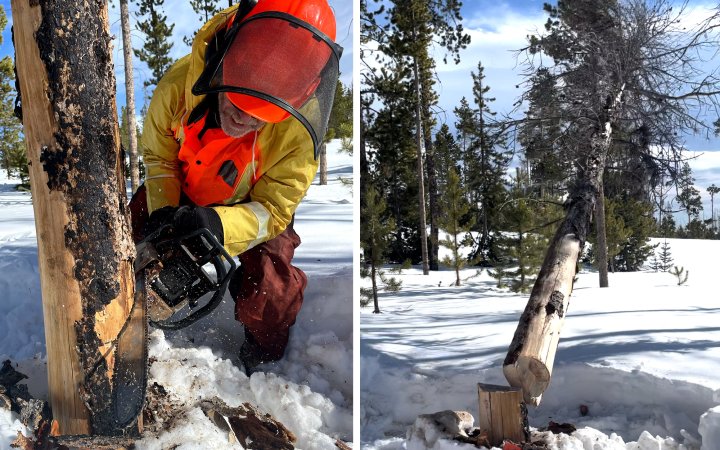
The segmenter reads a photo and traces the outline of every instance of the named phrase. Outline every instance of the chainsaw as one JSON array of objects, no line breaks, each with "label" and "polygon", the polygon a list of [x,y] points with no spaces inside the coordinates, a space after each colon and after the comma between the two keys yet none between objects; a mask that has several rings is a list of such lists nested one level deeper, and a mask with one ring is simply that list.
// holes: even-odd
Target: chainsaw
[{"label": "chainsaw", "polygon": [[[134,266],[136,281],[135,301],[127,320],[118,336],[115,352],[115,365],[113,377],[112,420],[113,433],[125,433],[135,422],[144,405],[147,376],[148,343],[147,338],[148,325],[165,330],[175,330],[186,327],[208,315],[221,303],[237,264],[213,234],[204,228],[183,236],[178,237],[172,225],[164,225],[150,234],[136,246],[137,256]],[[213,295],[202,306],[199,300],[209,294]]]}]

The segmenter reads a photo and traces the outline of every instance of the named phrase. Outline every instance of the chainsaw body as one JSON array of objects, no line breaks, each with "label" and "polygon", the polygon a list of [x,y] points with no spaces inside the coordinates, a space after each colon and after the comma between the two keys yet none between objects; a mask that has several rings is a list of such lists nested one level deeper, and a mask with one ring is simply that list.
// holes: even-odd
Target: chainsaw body
[{"label": "chainsaw body", "polygon": [[[176,329],[185,327],[205,316],[218,306],[222,299],[236,267],[236,263],[210,231],[204,228],[177,238],[171,225],[164,225],[141,241],[137,247],[136,273],[141,270],[145,271],[147,291],[147,308],[150,324],[156,327],[166,329]],[[210,292],[214,295],[203,305],[198,307],[198,300]],[[186,314],[178,319],[170,319],[184,310]]]}]

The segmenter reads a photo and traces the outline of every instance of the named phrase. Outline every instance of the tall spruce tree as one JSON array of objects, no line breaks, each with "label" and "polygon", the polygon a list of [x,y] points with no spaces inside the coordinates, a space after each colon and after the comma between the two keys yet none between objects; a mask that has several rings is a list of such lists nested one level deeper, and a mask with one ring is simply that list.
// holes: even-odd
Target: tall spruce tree
[{"label": "tall spruce tree", "polygon": [[465,161],[468,172],[468,190],[472,193],[471,204],[476,205],[477,224],[478,238],[472,257],[487,267],[496,256],[494,248],[494,236],[499,231],[499,217],[498,206],[503,203],[505,195],[504,178],[510,159],[506,148],[506,137],[502,129],[496,126],[494,117],[496,113],[491,110],[490,105],[495,99],[489,96],[490,87],[485,84],[484,69],[480,61],[477,67],[477,72],[471,72],[473,83],[473,97],[477,108],[474,121],[475,125],[469,158]]},{"label": "tall spruce tree", "polygon": [[168,25],[167,17],[163,13],[164,0],[139,0],[139,8],[136,14],[138,28],[145,36],[143,48],[134,50],[135,55],[142,61],[147,64],[152,73],[152,77],[148,78],[143,84],[147,87],[156,85],[171,65],[173,61],[169,55],[173,45],[170,40],[175,24]]},{"label": "tall spruce tree", "polygon": [[[461,178],[464,184],[468,186],[470,177],[469,162],[473,160],[473,147],[472,143],[474,139],[475,131],[475,111],[471,108],[467,99],[463,96],[460,101],[460,105],[454,108],[454,114],[456,119],[455,126],[457,134],[458,143],[460,147],[460,157],[457,161],[461,161]],[[472,194],[468,189],[468,201],[473,201],[470,197]]]},{"label": "tall spruce tree", "polygon": [[527,120],[520,125],[518,139],[523,148],[528,166],[531,185],[541,198],[550,197],[559,197],[566,192],[568,179],[573,170],[570,160],[563,157],[562,114],[560,94],[555,84],[555,78],[547,68],[541,68],[529,79],[530,87],[527,94],[528,108],[526,115]]}]

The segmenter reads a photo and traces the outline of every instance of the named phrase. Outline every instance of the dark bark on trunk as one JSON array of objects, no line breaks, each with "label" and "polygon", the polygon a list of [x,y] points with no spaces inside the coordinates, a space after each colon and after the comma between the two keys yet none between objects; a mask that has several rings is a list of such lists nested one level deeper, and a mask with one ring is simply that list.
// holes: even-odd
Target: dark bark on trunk
[{"label": "dark bark on trunk", "polygon": [[376,278],[377,276],[377,271],[374,262],[371,262],[371,269],[372,291],[373,295],[374,309],[373,313],[380,313],[378,298],[378,290]]},{"label": "dark bark on trunk", "polygon": [[[457,254],[457,250],[456,251],[455,257],[456,261],[455,263],[456,281],[456,286],[461,286],[461,281],[460,276],[459,265],[457,259],[458,257],[459,259],[459,254]],[[457,249],[458,245],[457,234],[455,234],[454,237],[454,241],[455,249]]]},{"label": "dark bark on trunk", "polygon": [[596,217],[595,215],[596,233],[597,247],[596,251],[599,277],[599,286],[602,288],[609,286],[608,273],[608,254],[606,232],[606,224],[604,204],[604,192],[603,183],[601,179],[598,188],[598,196],[595,207]]}]

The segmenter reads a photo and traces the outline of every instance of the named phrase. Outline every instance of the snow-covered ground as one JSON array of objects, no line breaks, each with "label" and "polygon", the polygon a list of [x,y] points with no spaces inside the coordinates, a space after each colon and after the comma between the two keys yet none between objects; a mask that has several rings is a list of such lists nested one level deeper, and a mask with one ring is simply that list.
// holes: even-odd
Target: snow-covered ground
[{"label": "snow-covered ground", "polygon": [[[715,262],[720,250],[720,241],[669,240],[675,264],[690,270],[687,285],[678,286],[674,274],[646,272],[610,274],[610,288],[598,289],[597,272],[582,271],[575,286],[559,344],[552,381],[538,408],[529,407],[530,426],[536,428],[546,427],[550,421],[574,424],[579,430],[570,435],[535,432],[534,439],[546,441],[552,449],[619,450],[720,449],[720,305],[717,292],[718,271]],[[441,271],[424,277],[416,267],[397,276],[403,283],[400,293],[382,293],[380,301],[381,314],[372,314],[371,306],[361,311],[361,447],[369,450],[474,448],[442,439],[431,443],[417,437],[424,433],[407,433],[419,415],[446,410],[465,410],[478,417],[477,382],[507,385],[502,373],[502,363],[528,296],[497,289],[487,273],[467,279],[462,287],[451,286],[455,279],[454,271]],[[463,271],[464,278],[473,276],[474,268]],[[580,405],[588,406],[588,415],[580,414]]]},{"label": "snow-covered ground", "polygon": [[[285,358],[280,362],[264,366],[249,378],[239,368],[237,353],[242,342],[242,327],[233,317],[233,301],[228,297],[212,315],[184,330],[164,333],[156,330],[151,333],[150,357],[152,361],[149,384],[157,382],[165,388],[177,412],[168,427],[159,434],[149,434],[135,444],[137,449],[196,449],[243,448],[238,444],[230,444],[227,437],[206,418],[198,406],[199,401],[218,396],[232,407],[248,401],[283,422],[298,438],[297,449],[332,449],[337,439],[352,441],[352,345],[353,337],[352,246],[353,240],[351,188],[343,185],[340,178],[352,179],[352,157],[338,152],[340,141],[333,141],[328,147],[329,182],[327,186],[319,186],[316,180],[296,212],[295,228],[304,243],[297,249],[294,264],[307,272],[308,281],[303,308],[291,333],[291,343]],[[9,359],[30,379],[25,381],[35,397],[47,397],[46,356],[35,228],[30,194],[13,191],[14,182],[3,171],[0,175],[0,361]],[[0,450],[9,449],[12,441],[23,428],[16,415],[0,408]]]}]

